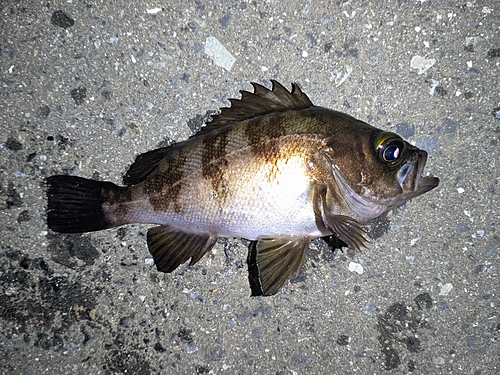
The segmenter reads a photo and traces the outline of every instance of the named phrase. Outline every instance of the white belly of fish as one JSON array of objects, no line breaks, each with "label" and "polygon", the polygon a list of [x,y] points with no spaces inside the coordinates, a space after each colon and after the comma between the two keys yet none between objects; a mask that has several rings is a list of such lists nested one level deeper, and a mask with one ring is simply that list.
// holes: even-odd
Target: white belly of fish
[{"label": "white belly of fish", "polygon": [[210,181],[194,178],[198,183],[186,187],[182,195],[182,213],[176,212],[172,208],[162,213],[156,211],[147,221],[171,226],[183,231],[198,233],[210,233],[220,237],[239,237],[253,240],[267,236],[293,237],[298,236],[320,237],[329,234],[321,233],[317,228],[310,194],[311,182],[306,173],[305,160],[299,156],[271,163],[263,164],[254,169],[242,167],[238,168],[233,167],[224,177],[228,189],[232,192],[225,197],[215,192]]},{"label": "white belly of fish", "polygon": [[[236,219],[227,221],[228,232],[223,235],[241,237],[253,240],[263,236],[298,236],[307,235],[313,237],[318,237],[322,235],[316,226],[310,192],[311,186],[310,178],[306,176],[304,159],[297,157],[286,160],[279,160],[275,165],[265,164],[260,167],[257,173],[252,176],[248,176],[247,187],[242,189],[242,198],[228,205],[227,215]],[[236,214],[235,218],[231,213]]]}]

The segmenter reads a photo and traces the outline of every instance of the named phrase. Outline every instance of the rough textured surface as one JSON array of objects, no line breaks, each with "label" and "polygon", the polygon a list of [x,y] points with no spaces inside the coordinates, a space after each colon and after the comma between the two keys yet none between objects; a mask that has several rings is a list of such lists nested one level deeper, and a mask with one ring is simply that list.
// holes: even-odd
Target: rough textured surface
[{"label": "rough textured surface", "polygon": [[[244,2],[171,1],[167,4],[121,1],[91,2],[69,1],[47,2],[1,2],[0,85],[0,373],[5,374],[233,374],[341,373],[346,374],[500,374],[499,266],[500,242],[500,159],[498,2],[479,1],[347,2],[294,1]],[[136,154],[188,137],[205,117],[254,81],[265,84],[272,78],[284,83],[297,81],[315,104],[341,110],[383,129],[397,131],[429,153],[428,170],[442,178],[439,188],[397,209],[369,226],[373,240],[368,251],[333,253],[321,242],[312,243],[304,270],[273,298],[251,298],[247,280],[245,240],[219,241],[214,251],[192,268],[182,267],[170,275],[157,273],[145,246],[146,226],[129,226],[88,235],[63,235],[46,232],[43,178],[56,173],[69,173],[119,182]],[[224,46],[215,52],[205,43],[212,36]],[[411,61],[436,61],[410,67]]]}]

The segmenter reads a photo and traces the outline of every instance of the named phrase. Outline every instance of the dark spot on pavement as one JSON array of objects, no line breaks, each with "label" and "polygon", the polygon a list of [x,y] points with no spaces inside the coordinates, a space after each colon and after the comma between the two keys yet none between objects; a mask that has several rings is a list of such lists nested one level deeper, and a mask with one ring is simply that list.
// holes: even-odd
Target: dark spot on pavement
[{"label": "dark spot on pavement", "polygon": [[49,115],[51,111],[48,105],[42,105],[37,109],[35,113],[35,117],[40,118],[47,118]]},{"label": "dark spot on pavement", "polygon": [[182,328],[177,334],[177,338],[178,337],[185,343],[192,343],[193,341],[192,334],[190,330]]},{"label": "dark spot on pavement", "polygon": [[86,99],[87,93],[87,89],[84,87],[82,86],[77,87],[79,88],[75,88],[70,91],[70,94],[73,99],[77,105],[79,105],[83,104],[85,97]]},{"label": "dark spot on pavement", "polygon": [[384,359],[384,365],[386,370],[393,370],[399,367],[403,360],[407,360],[409,371],[413,371],[416,367],[414,359],[410,358],[410,353],[418,353],[422,348],[422,341],[416,336],[419,336],[418,331],[429,327],[423,317],[423,309],[428,309],[432,307],[432,299],[428,293],[423,293],[414,298],[415,304],[408,305],[404,302],[397,302],[392,305],[382,314],[377,317],[378,322],[376,328],[379,333],[378,339]]},{"label": "dark spot on pavement", "polygon": [[23,205],[23,201],[20,194],[12,182],[9,182],[7,189],[7,191],[6,208],[10,209],[11,208],[21,207]]},{"label": "dark spot on pavement", "polygon": [[422,293],[417,296],[416,296],[414,300],[420,310],[425,309],[423,308],[428,309],[432,307],[432,299],[429,293]]},{"label": "dark spot on pavement", "polygon": [[22,144],[18,141],[16,139],[12,138],[9,137],[5,143],[5,147],[12,151],[18,151],[22,149]]},{"label": "dark spot on pavement", "polygon": [[107,373],[139,374],[149,374],[151,369],[149,362],[144,359],[141,355],[135,352],[130,351],[112,350],[107,354],[105,362],[106,363],[103,367]]},{"label": "dark spot on pavement", "polygon": [[500,57],[500,48],[491,48],[493,49],[489,49],[487,53],[487,58],[491,58]]},{"label": "dark spot on pavement", "polygon": [[349,336],[347,335],[340,335],[336,342],[339,345],[344,346],[348,345],[349,341]]},{"label": "dark spot on pavement", "polygon": [[67,345],[66,340],[62,332],[66,332],[72,324],[82,320],[91,321],[90,311],[95,309],[97,290],[82,286],[79,282],[64,275],[55,274],[47,263],[41,258],[32,259],[8,250],[5,255],[10,259],[9,266],[5,265],[0,268],[0,285],[4,287],[4,292],[0,294],[0,319],[11,322],[17,325],[16,334],[25,333],[25,340],[33,340],[33,344],[44,349],[54,348],[59,349]]},{"label": "dark spot on pavement", "polygon": [[92,243],[89,238],[78,234],[75,235],[71,234],[66,235],[57,235],[53,236],[54,239],[49,243],[48,248],[49,251],[52,255],[51,259],[56,262],[70,268],[75,269],[77,268],[77,259],[84,261],[86,266],[92,265],[100,255],[99,251],[97,249]]},{"label": "dark spot on pavement", "polygon": [[58,10],[53,12],[51,19],[51,23],[56,26],[66,29],[74,25],[74,19],[73,19],[63,11],[62,10]]},{"label": "dark spot on pavement", "polygon": [[388,213],[386,212],[373,220],[367,225],[368,235],[373,240],[377,239],[389,232],[391,226],[391,222],[388,218]]}]

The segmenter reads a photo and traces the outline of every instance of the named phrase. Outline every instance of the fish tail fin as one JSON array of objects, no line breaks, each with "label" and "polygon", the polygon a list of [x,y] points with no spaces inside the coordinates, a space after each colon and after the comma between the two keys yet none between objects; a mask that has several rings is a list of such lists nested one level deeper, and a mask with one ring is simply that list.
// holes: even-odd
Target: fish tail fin
[{"label": "fish tail fin", "polygon": [[117,191],[123,189],[112,183],[87,179],[75,176],[63,175],[56,175],[47,178],[47,192],[48,204],[47,221],[48,227],[54,231],[62,233],[78,233],[96,231],[105,229],[117,226],[110,221],[107,217],[103,205],[112,193]]}]

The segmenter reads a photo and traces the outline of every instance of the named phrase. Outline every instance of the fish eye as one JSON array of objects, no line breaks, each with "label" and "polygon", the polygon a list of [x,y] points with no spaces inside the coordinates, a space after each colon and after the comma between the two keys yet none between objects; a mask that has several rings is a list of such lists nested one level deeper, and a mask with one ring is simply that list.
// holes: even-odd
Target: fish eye
[{"label": "fish eye", "polygon": [[375,143],[376,150],[380,159],[388,163],[392,163],[398,161],[403,154],[405,147],[404,141],[397,135],[394,133],[386,132],[382,133],[376,138]]},{"label": "fish eye", "polygon": [[395,145],[390,145],[384,149],[383,148],[382,155],[382,156],[385,161],[391,161],[395,160],[399,157],[400,151],[400,147],[399,147]]}]

